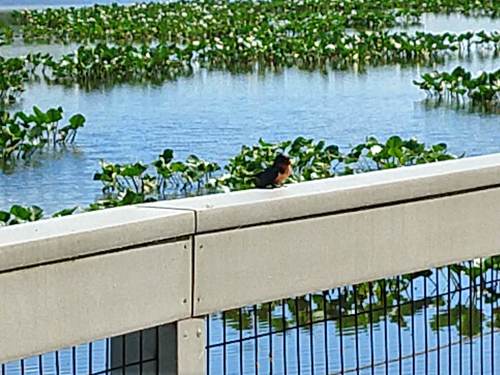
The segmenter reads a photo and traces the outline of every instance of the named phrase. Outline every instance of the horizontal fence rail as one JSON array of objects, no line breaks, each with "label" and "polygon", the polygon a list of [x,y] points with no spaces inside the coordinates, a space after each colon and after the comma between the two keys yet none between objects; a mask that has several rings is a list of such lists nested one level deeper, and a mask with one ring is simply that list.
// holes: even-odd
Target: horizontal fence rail
[{"label": "horizontal fence rail", "polygon": [[[312,303],[311,312],[325,301],[341,298],[352,285],[444,267],[473,259],[495,257],[500,251],[500,158],[499,154],[443,162],[290,185],[279,189],[245,191],[144,204],[47,220],[0,229],[0,364],[68,347],[72,347],[176,322],[176,372],[188,374],[202,373],[205,369],[205,334],[204,317],[218,312],[269,303],[307,295],[299,304]],[[207,363],[217,348],[208,329]],[[351,316],[367,317],[341,310],[347,323]],[[292,312],[291,306],[285,308],[285,315]],[[327,295],[314,292],[334,290]],[[332,319],[326,315],[327,326]]]}]

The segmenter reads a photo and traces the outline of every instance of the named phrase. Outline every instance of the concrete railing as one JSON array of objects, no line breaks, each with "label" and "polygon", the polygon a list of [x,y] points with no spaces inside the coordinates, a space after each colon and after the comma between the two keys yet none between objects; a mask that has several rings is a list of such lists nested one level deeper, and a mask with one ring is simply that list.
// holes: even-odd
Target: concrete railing
[{"label": "concrete railing", "polygon": [[203,373],[203,319],[197,318],[213,312],[391,276],[500,253],[500,155],[485,156],[297,184],[274,190],[255,190],[153,203],[83,214],[0,229],[0,363],[6,361],[171,322],[177,322],[184,334],[178,337],[178,358],[182,373]]}]

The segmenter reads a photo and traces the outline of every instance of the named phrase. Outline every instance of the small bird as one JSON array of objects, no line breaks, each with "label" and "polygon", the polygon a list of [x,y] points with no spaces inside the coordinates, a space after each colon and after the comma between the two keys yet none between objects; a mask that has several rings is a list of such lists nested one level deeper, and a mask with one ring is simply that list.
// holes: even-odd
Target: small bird
[{"label": "small bird", "polygon": [[267,168],[255,176],[255,183],[258,188],[265,188],[269,186],[276,187],[282,185],[287,178],[293,173],[292,165],[290,158],[280,153],[275,159],[273,165]]}]

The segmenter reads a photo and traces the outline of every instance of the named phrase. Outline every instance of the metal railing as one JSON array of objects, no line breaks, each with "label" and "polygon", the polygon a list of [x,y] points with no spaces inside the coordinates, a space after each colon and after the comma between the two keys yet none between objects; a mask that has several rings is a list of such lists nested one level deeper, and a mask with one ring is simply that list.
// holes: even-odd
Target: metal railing
[{"label": "metal railing", "polygon": [[[421,334],[409,330],[413,318],[401,313],[417,308],[413,320],[442,309],[453,320],[457,312],[440,299],[448,297],[469,299],[475,290],[497,286],[496,273],[488,284],[478,281],[477,288],[466,283],[452,284],[454,288],[448,293],[446,280],[419,275],[425,270],[451,270],[465,260],[495,257],[500,251],[500,154],[297,184],[283,189],[248,191],[129,206],[0,229],[0,362],[15,364],[1,367],[7,371],[35,370],[32,360],[17,361],[67,347],[76,352],[82,342],[108,343],[110,354],[120,344],[115,337],[161,325],[175,327],[160,342],[158,374],[242,373],[269,372],[303,373],[385,371],[403,372],[420,364],[421,341],[416,340],[416,350],[410,351],[405,343]],[[447,349],[433,340],[454,348],[466,348],[447,340],[442,328],[431,335],[430,320],[424,316],[428,344],[422,351],[430,356]],[[113,373],[144,372],[145,357],[130,361],[126,352],[124,367],[104,353],[109,365],[95,370]],[[45,363],[59,363],[61,373],[89,373],[90,367],[82,367],[65,354]],[[370,331],[387,333],[382,342],[389,356],[374,349],[379,344],[370,342]],[[381,293],[388,288],[417,293],[412,297]],[[479,298],[492,315],[497,313],[495,302]],[[234,328],[257,316],[258,323],[242,330]],[[214,336],[213,322],[222,321],[222,336]],[[490,371],[485,361],[475,359],[474,343],[471,363],[481,363],[485,372]],[[404,287],[425,281],[433,289]],[[437,355],[439,366],[445,366],[444,356]],[[445,326],[446,318],[441,317],[434,324]],[[271,319],[271,323],[261,331],[261,323]],[[220,365],[214,365],[216,353],[220,353]],[[465,349],[460,357],[467,366]],[[454,335],[465,343],[470,338]],[[395,318],[406,326],[391,323]],[[376,321],[377,317],[384,317],[382,325]],[[212,315],[225,310],[219,318]],[[90,358],[76,356],[85,362]]]},{"label": "metal railing", "polygon": [[207,374],[213,374],[378,374],[429,374],[433,373],[452,374],[495,374],[495,369],[500,369],[500,357],[494,354],[500,342],[500,256],[476,261],[476,268],[472,261],[366,283],[332,289],[277,301],[230,310],[207,318]]}]

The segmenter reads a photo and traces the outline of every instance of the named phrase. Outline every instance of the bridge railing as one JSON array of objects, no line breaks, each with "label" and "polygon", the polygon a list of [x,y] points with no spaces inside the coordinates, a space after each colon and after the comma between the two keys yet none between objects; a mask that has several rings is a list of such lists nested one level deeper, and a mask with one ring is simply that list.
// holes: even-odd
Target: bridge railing
[{"label": "bridge railing", "polygon": [[204,316],[219,311],[296,296],[316,291],[418,271],[500,253],[500,155],[483,156],[296,184],[279,189],[246,191],[137,205],[24,224],[0,229],[0,363],[83,343],[176,322],[175,349],[176,372],[198,374],[204,371]]}]

